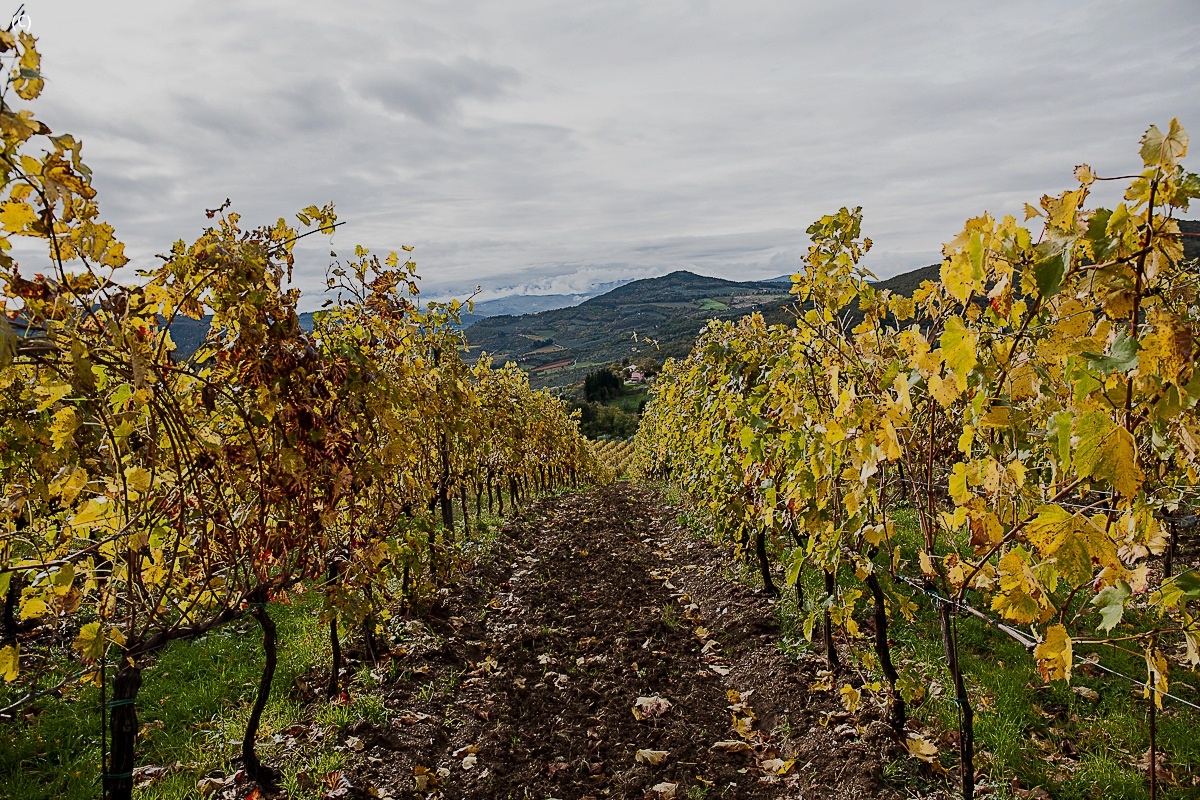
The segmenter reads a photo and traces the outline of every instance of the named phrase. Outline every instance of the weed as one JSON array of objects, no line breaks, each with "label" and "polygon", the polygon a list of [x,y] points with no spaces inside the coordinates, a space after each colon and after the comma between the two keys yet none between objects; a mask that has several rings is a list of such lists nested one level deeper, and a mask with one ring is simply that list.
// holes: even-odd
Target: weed
[{"label": "weed", "polygon": [[450,696],[453,692],[464,672],[463,670],[448,670],[444,673],[443,680],[443,685],[441,691],[442,695]]},{"label": "weed", "polygon": [[431,681],[419,687],[417,694],[418,698],[424,703],[429,703],[437,693],[436,681]]}]

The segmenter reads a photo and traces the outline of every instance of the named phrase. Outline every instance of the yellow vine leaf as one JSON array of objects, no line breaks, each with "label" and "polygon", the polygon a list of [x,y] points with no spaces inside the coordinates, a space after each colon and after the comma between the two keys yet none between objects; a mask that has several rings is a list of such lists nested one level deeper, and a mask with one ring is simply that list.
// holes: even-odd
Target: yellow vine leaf
[{"label": "yellow vine leaf", "polygon": [[1078,439],[1074,455],[1074,462],[1077,473],[1083,478],[1097,478],[1108,481],[1116,491],[1128,498],[1136,495],[1144,479],[1144,474],[1137,462],[1136,444],[1131,434],[1104,413],[1090,412],[1076,418],[1073,433]]},{"label": "yellow vine leaf", "polygon": [[861,691],[846,682],[839,691],[841,701],[846,711],[852,713],[857,710],[861,702]]},{"label": "yellow vine leaf", "polygon": [[1148,699],[1151,693],[1149,686],[1154,686],[1154,700],[1157,707],[1162,709],[1162,697],[1169,689],[1167,677],[1169,666],[1163,654],[1156,650],[1148,650],[1146,654],[1147,678],[1146,682],[1148,686],[1143,689],[1143,697]]},{"label": "yellow vine leaf", "polygon": [[[1138,355],[1139,373],[1143,375],[1155,375],[1168,384],[1180,381],[1182,370],[1192,364],[1192,354],[1193,342],[1190,328],[1176,315],[1156,308],[1150,312],[1148,321],[1154,329],[1140,340]],[[1190,370],[1186,375],[1190,378]]]},{"label": "yellow vine leaf", "polygon": [[1065,627],[1059,623],[1048,627],[1045,632],[1045,638],[1035,647],[1034,656],[1038,663],[1038,669],[1044,680],[1048,682],[1061,679],[1070,682],[1073,660],[1072,644]]},{"label": "yellow vine leaf", "polygon": [[929,387],[930,393],[939,405],[944,408],[949,407],[959,397],[960,393],[955,380],[951,378],[944,379],[936,375],[930,375],[927,382]]},{"label": "yellow vine leaf", "polygon": [[49,612],[49,605],[40,597],[31,596],[25,598],[22,602],[20,608],[20,616],[22,620],[26,620],[35,619],[45,615]]},{"label": "yellow vine leaf", "polygon": [[1052,608],[1043,589],[1019,550],[1010,550],[998,563],[999,591],[993,598],[991,606],[992,610],[999,612],[1004,618],[1022,624],[1028,624],[1048,618],[1052,612]]},{"label": "yellow vine leaf", "polygon": [[890,420],[885,419],[883,427],[883,444],[885,456],[890,462],[900,458],[903,452],[895,428]]},{"label": "yellow vine leaf", "polygon": [[51,155],[46,161],[42,169],[42,176],[46,186],[47,194],[53,197],[64,190],[89,200],[96,196],[96,191],[79,175],[74,172],[70,163]]},{"label": "yellow vine leaf", "polygon": [[17,645],[10,645],[0,648],[0,676],[7,682],[11,682],[17,678],[19,673],[19,650]]},{"label": "yellow vine leaf", "polygon": [[969,455],[974,441],[975,427],[969,424],[964,424],[962,432],[959,437],[957,444],[958,451],[965,455]]},{"label": "yellow vine leaf", "polygon": [[67,524],[74,528],[84,528],[91,527],[100,520],[107,516],[108,509],[97,500],[93,499],[86,503],[79,513],[70,518]]},{"label": "yellow vine leaf", "polygon": [[70,384],[64,383],[39,385],[35,390],[40,399],[36,407],[37,412],[45,411],[67,395],[71,390]]},{"label": "yellow vine leaf", "polygon": [[76,650],[80,652],[85,660],[91,662],[97,661],[102,657],[105,643],[101,633],[101,624],[97,621],[93,621],[82,626],[73,644]]},{"label": "yellow vine leaf", "polygon": [[141,493],[147,492],[151,486],[151,473],[143,467],[136,466],[132,466],[124,469],[124,475],[127,486],[132,490]]},{"label": "yellow vine leaf", "polygon": [[7,233],[21,233],[26,231],[28,227],[38,219],[36,210],[28,203],[10,200],[0,204],[0,224]]},{"label": "yellow vine leaf", "polygon": [[81,423],[77,413],[73,407],[65,407],[56,412],[52,419],[49,429],[52,444],[55,451],[63,449],[72,438]]},{"label": "yellow vine leaf", "polygon": [[1030,543],[1034,545],[1039,555],[1045,558],[1052,556],[1059,548],[1067,534],[1074,528],[1075,516],[1060,505],[1042,505],[1037,508],[1035,517],[1026,527],[1026,534]]},{"label": "yellow vine leaf", "polygon": [[87,471],[76,466],[65,467],[48,487],[51,494],[60,497],[64,505],[69,506],[73,503],[83,489],[87,486],[88,476]]},{"label": "yellow vine leaf", "polygon": [[1186,156],[1189,142],[1189,137],[1176,117],[1169,122],[1168,132],[1165,136],[1157,126],[1151,125],[1142,137],[1140,154],[1146,167],[1161,167],[1168,169],[1175,167],[1182,158]]},{"label": "yellow vine leaf", "polygon": [[1076,227],[1076,216],[1087,194],[1087,188],[1083,188],[1076,190],[1069,190],[1056,197],[1043,196],[1040,203],[1047,213],[1047,227],[1067,232],[1074,232]]},{"label": "yellow vine leaf", "polygon": [[962,462],[956,462],[953,466],[951,473],[948,479],[948,487],[952,500],[958,505],[963,505],[967,503],[972,496],[968,488],[967,465]]},{"label": "yellow vine leaf", "polygon": [[35,47],[36,38],[27,32],[23,31],[18,35],[22,51],[18,67],[14,72],[13,86],[19,96],[25,100],[35,99],[41,92],[45,82],[40,75],[40,55]]},{"label": "yellow vine leaf", "polygon": [[978,333],[968,329],[960,317],[955,316],[948,319],[939,341],[946,366],[953,372],[959,394],[967,389],[967,376],[977,364]]}]

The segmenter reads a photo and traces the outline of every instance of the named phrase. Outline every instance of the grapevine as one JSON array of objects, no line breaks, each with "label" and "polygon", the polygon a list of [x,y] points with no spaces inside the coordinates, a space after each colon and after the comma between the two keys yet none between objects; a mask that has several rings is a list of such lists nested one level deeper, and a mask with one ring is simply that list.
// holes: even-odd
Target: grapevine
[{"label": "grapevine", "polygon": [[[329,268],[330,302],[309,333],[299,325],[300,291],[289,287],[299,237],[330,234],[338,223],[332,206],[309,206],[287,221],[247,230],[227,204],[207,212],[212,224],[192,243],[178,242],[131,283],[118,279],[128,261],[112,227],[103,222],[78,139],[53,133],[24,106],[41,93],[40,62],[33,36],[0,30],[0,55],[15,64],[0,98],[0,276],[5,314],[0,314],[0,595],[4,605],[0,673],[8,687],[3,716],[76,679],[100,686],[108,722],[103,784],[106,797],[130,797],[138,723],[136,702],[147,658],[172,641],[192,639],[248,615],[262,627],[266,663],[241,750],[247,775],[267,787],[277,774],[257,759],[254,738],[273,678],[277,632],[266,605],[302,582],[322,589],[334,653],[328,693],[339,694],[339,642],[345,625],[357,627],[372,644],[392,597],[411,602],[453,577],[451,553],[471,533],[467,496],[507,492],[511,500],[591,478],[602,470],[561,402],[531,388],[516,368],[464,363],[458,303],[420,304],[416,264],[392,252],[381,259],[363,248]],[[207,338],[192,357],[177,358],[170,328],[175,319],[209,316]],[[27,278],[11,254],[13,237],[41,240],[47,250],[45,271]],[[65,636],[74,645],[66,665],[53,643]]]},{"label": "grapevine", "polygon": [[[1141,140],[1142,168],[1115,209],[1087,208],[1086,199],[1099,177],[1085,164],[1074,171],[1078,186],[1026,207],[1026,221],[977,216],[945,247],[940,275],[907,298],[876,289],[860,260],[872,243],[861,235],[861,209],[843,209],[808,228],[813,244],[803,269],[793,276],[797,323],[770,327],[757,317],[710,324],[688,358],[665,366],[636,438],[640,474],[669,477],[711,512],[721,535],[743,554],[755,550],[765,587],[772,588],[769,552],[786,552],[787,577],[800,592],[802,572],[815,569],[824,575],[825,597],[809,607],[806,634],[820,626],[831,670],[839,668],[833,632],[860,639],[859,600],[872,598],[875,648],[869,666],[883,671],[894,726],[902,732],[909,681],[892,666],[886,630],[890,614],[912,615],[912,589],[937,597],[942,641],[960,715],[959,749],[964,797],[974,793],[972,704],[959,663],[954,608],[983,605],[1008,625],[1029,630],[1033,661],[1044,681],[1071,680],[1075,647],[1138,649],[1144,655],[1146,695],[1158,707],[1169,688],[1169,649],[1179,644],[1186,669],[1200,666],[1199,582],[1192,571],[1174,575],[1157,562],[1169,545],[1166,519],[1198,503],[1200,371],[1195,370],[1200,329],[1200,270],[1184,259],[1177,217],[1200,192],[1200,178],[1183,167],[1188,137],[1175,119],[1165,133],[1152,126]],[[896,510],[910,501],[915,506],[923,545],[911,559],[897,542]]]}]

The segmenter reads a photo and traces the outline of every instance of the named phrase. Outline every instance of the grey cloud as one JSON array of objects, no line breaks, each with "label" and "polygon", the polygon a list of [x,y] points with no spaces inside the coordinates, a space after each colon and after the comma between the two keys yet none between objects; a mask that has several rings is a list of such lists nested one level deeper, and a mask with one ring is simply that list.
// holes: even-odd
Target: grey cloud
[{"label": "grey cloud", "polygon": [[461,57],[450,61],[427,59],[407,59],[372,67],[355,83],[353,90],[368,99],[378,102],[385,110],[403,115],[431,125],[440,125],[458,112],[463,102],[470,99],[488,100],[500,97],[518,81],[518,73],[512,68],[472,58]]},{"label": "grey cloud", "polygon": [[[788,273],[803,258],[810,221],[843,205],[864,207],[865,231],[877,244],[866,262],[882,276],[931,262],[968,215],[1020,213],[1022,203],[1070,186],[1072,166],[1085,160],[1102,173],[1123,174],[1137,166],[1137,140],[1146,126],[1181,114],[1185,125],[1200,130],[1191,93],[1200,76],[1200,8],[1191,0],[1146,4],[1019,1],[992,6],[933,2],[762,3],[746,6],[678,0],[578,4],[352,0],[336,7],[305,0],[275,0],[229,8],[203,3],[129,3],[118,14],[102,4],[67,0],[31,10],[50,81],[38,114],[55,129],[82,136],[105,213],[141,261],[204,227],[203,210],[231,197],[247,224],[269,223],[311,202],[335,201],[347,225],[334,236],[334,249],[347,253],[357,241],[379,252],[414,244],[428,294],[485,290],[536,293],[687,269],[729,277],[762,278]],[[295,274],[304,291],[319,292],[329,247],[307,239]],[[94,59],[96,41],[105,42],[104,59]]]}]

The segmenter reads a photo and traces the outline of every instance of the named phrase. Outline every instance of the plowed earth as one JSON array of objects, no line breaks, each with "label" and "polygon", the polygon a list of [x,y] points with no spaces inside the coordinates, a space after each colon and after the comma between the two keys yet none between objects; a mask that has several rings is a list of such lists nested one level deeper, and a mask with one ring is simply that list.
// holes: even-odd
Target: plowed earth
[{"label": "plowed earth", "polygon": [[844,714],[834,692],[809,692],[824,662],[814,655],[796,661],[781,653],[773,608],[765,595],[723,577],[730,557],[676,524],[677,511],[646,490],[622,485],[541,500],[503,531],[491,566],[478,568],[418,624],[393,670],[402,677],[378,688],[392,717],[386,727],[360,723],[351,730],[353,757],[345,775],[355,794],[370,788],[373,796],[467,798],[888,798],[898,796],[882,782],[882,765],[900,752],[874,709]]}]

